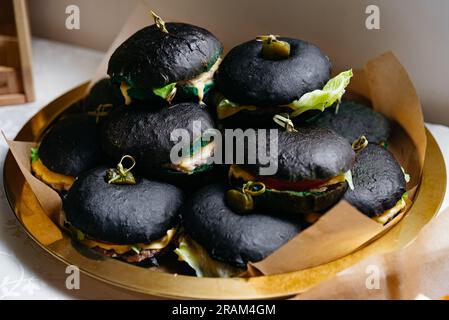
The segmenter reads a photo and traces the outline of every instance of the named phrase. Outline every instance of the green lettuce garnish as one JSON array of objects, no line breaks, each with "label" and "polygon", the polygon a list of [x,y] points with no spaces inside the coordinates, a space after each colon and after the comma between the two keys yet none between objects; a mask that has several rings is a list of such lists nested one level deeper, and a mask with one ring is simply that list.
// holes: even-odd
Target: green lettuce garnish
[{"label": "green lettuce garnish", "polygon": [[352,177],[352,173],[351,170],[348,170],[348,171],[344,173],[344,175],[345,179],[348,184],[349,188],[352,190],[354,190],[354,186]]},{"label": "green lettuce garnish", "polygon": [[163,87],[157,88],[153,88],[152,90],[155,95],[160,97],[165,100],[167,100],[172,93],[175,87],[176,87],[176,83],[171,83]]},{"label": "green lettuce garnish", "polygon": [[141,250],[138,246],[134,245],[130,247],[132,248],[131,249],[138,254],[140,254]]},{"label": "green lettuce garnish", "polygon": [[353,75],[352,69],[340,73],[340,74],[335,77],[329,80],[325,86],[320,90],[315,90],[311,92],[305,94],[298,100],[296,100],[289,104],[294,110],[290,117],[295,117],[307,111],[312,110],[317,110],[324,111],[324,109],[331,106],[336,102],[340,103],[342,97],[345,92],[345,89],[349,83],[351,78]]},{"label": "green lettuce garnish", "polygon": [[31,148],[31,159],[32,163],[33,163],[38,160],[39,160],[39,157],[38,148]]},{"label": "green lettuce garnish", "polygon": [[402,173],[403,171],[404,178],[407,184],[408,183],[409,183],[411,179],[410,175],[406,173],[404,168],[402,167],[401,166]]},{"label": "green lettuce garnish", "polygon": [[229,100],[230,99],[223,98],[219,103],[217,107],[219,108],[224,107],[240,107],[240,105]]},{"label": "green lettuce garnish", "polygon": [[186,262],[191,268],[195,270],[197,277],[217,277],[226,278],[234,276],[242,272],[243,270],[213,259],[208,254],[205,249],[188,236],[184,235],[180,237],[178,248],[173,251],[179,256],[179,260]]}]

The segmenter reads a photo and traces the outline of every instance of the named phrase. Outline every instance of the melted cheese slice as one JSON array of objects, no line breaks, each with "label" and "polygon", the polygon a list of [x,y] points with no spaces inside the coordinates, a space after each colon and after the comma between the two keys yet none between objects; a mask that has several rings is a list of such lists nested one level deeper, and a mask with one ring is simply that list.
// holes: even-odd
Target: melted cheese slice
[{"label": "melted cheese slice", "polygon": [[132,103],[132,99],[131,98],[128,94],[127,92],[130,87],[124,82],[122,82],[120,86],[120,89],[123,96],[125,100],[125,105],[130,105]]},{"label": "melted cheese slice", "polygon": [[200,151],[189,157],[182,158],[179,163],[172,163],[165,166],[166,167],[179,171],[186,173],[190,173],[194,171],[198,167],[207,163],[207,161],[212,155],[214,151],[214,143],[210,141],[206,146],[202,147]]},{"label": "melted cheese slice", "polygon": [[387,210],[383,213],[377,217],[373,217],[372,219],[379,223],[384,224],[385,224],[394,218],[400,211],[406,207],[406,202],[405,200],[401,198],[396,204],[395,206]]},{"label": "melted cheese slice", "polygon": [[160,239],[150,242],[152,243],[146,244],[126,245],[114,244],[106,243],[86,238],[80,241],[81,243],[90,248],[99,247],[106,250],[112,250],[118,254],[123,254],[129,251],[133,250],[133,247],[137,247],[141,250],[156,250],[165,248],[171,241],[176,233],[176,228],[171,228],[173,229],[168,230],[166,235]]},{"label": "melted cheese slice", "polygon": [[232,164],[229,170],[229,176],[230,178],[233,177],[237,179],[241,179],[240,178],[247,182],[248,181],[254,181],[255,177],[255,176],[244,170],[240,167],[238,165]]},{"label": "melted cheese slice", "polygon": [[203,99],[204,95],[204,89],[206,85],[213,82],[213,78],[216,71],[217,71],[220,64],[222,60],[221,58],[218,58],[216,62],[214,64],[208,71],[204,72],[197,76],[189,80],[181,81],[178,82],[178,84],[183,85],[194,87],[197,89],[199,101],[200,103]]},{"label": "melted cheese slice", "polygon": [[52,171],[45,166],[40,159],[32,162],[31,167],[32,171],[36,177],[48,185],[49,185],[54,189],[61,191],[62,190],[69,190],[74,182],[76,178],[69,176],[59,174]]}]

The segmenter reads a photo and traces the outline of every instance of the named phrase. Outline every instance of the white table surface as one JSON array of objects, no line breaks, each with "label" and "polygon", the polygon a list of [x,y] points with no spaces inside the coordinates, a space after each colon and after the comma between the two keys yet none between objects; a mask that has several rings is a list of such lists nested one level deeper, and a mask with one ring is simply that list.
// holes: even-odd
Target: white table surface
[{"label": "white table surface", "polygon": [[[112,299],[147,298],[147,296],[120,289],[82,275],[79,290],[68,290],[65,285],[67,275],[65,271],[66,266],[47,254],[29,239],[20,226],[9,206],[5,196],[3,185],[3,163],[8,149],[6,143],[0,138],[0,299]],[[24,124],[41,108],[61,94],[89,79],[95,71],[103,56],[103,53],[41,39],[33,39],[33,71],[37,101],[28,104],[0,107],[0,128],[9,138],[13,138]],[[444,155],[447,164],[449,162],[449,128],[438,125],[426,124],[436,139]],[[441,210],[449,206],[449,198],[447,193]]]}]

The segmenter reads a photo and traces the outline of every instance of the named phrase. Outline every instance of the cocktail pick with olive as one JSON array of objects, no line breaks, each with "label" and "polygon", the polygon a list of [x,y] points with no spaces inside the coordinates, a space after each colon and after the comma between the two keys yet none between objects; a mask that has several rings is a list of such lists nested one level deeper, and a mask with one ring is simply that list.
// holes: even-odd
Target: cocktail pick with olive
[{"label": "cocktail pick with olive", "polygon": [[288,42],[279,40],[277,35],[262,35],[264,36],[259,36],[255,39],[262,42],[262,55],[265,59],[274,60],[280,60],[288,58],[290,55],[290,45]]},{"label": "cocktail pick with olive", "polygon": [[228,206],[236,212],[240,214],[246,214],[252,212],[254,209],[254,202],[253,198],[263,194],[265,192],[266,188],[264,184],[259,182],[248,181],[250,182],[245,183],[241,189],[232,189],[227,191],[226,196],[226,201]]},{"label": "cocktail pick with olive", "polygon": [[[107,169],[106,176],[108,184],[122,184],[135,185],[136,181],[134,175],[130,172],[134,167],[136,163],[135,159],[129,155],[124,155],[121,159],[116,168]],[[131,162],[131,166],[125,169],[123,162],[128,158]]]},{"label": "cocktail pick with olive", "polygon": [[369,142],[365,136],[363,135],[362,135],[352,143],[352,147],[354,151],[357,154],[361,152],[369,143]]}]

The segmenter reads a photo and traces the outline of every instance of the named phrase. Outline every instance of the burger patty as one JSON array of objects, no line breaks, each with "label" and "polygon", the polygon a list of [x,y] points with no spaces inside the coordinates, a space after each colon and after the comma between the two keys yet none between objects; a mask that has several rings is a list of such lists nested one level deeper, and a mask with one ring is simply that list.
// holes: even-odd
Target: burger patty
[{"label": "burger patty", "polygon": [[130,251],[124,254],[120,255],[119,255],[113,250],[108,250],[98,247],[96,247],[92,249],[102,254],[112,258],[118,258],[125,261],[129,263],[139,263],[144,261],[145,260],[155,258],[165,249],[145,249],[140,251],[140,253],[137,253],[133,251]]}]

